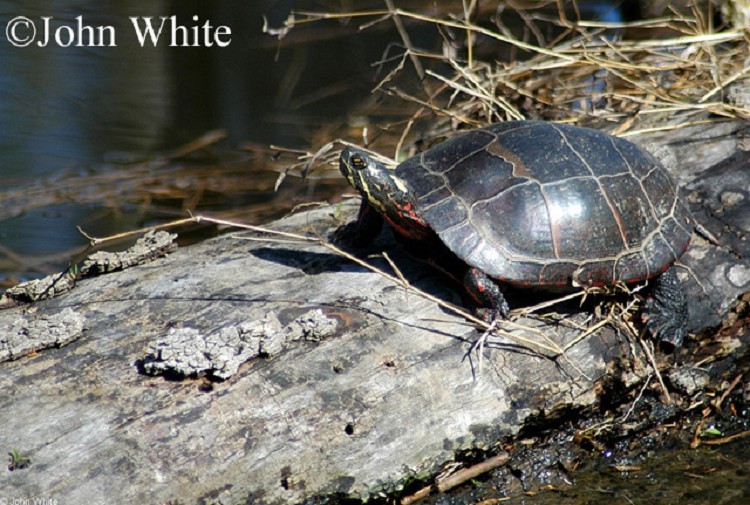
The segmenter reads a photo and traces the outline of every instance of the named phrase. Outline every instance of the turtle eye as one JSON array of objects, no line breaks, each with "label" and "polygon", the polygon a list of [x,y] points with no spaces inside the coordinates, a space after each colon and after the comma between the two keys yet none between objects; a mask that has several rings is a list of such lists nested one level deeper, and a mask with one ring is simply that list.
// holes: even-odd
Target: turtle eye
[{"label": "turtle eye", "polygon": [[363,157],[357,154],[353,154],[351,158],[351,166],[356,169],[359,170],[366,168],[367,163]]}]

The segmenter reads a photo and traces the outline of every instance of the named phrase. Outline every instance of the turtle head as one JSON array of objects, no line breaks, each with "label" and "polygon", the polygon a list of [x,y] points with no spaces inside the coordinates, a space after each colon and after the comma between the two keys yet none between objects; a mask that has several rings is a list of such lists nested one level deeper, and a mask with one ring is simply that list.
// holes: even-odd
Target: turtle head
[{"label": "turtle head", "polygon": [[352,147],[347,147],[342,152],[340,158],[340,171],[354,188],[375,207],[383,213],[388,213],[397,207],[410,201],[411,195],[405,182],[395,175],[394,169],[379,161],[363,150]]},{"label": "turtle head", "polygon": [[431,231],[418,212],[414,193],[406,182],[396,175],[395,170],[363,150],[348,146],[341,154],[340,161],[340,170],[352,186],[359,191],[367,203],[378,211],[398,232],[404,236],[416,239],[431,235]]}]

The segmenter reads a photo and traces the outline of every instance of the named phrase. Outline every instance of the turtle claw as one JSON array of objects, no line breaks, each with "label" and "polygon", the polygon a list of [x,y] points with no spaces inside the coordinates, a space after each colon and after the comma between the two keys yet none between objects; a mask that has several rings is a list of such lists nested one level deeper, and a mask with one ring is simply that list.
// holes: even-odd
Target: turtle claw
[{"label": "turtle claw", "polygon": [[465,278],[465,284],[468,292],[480,306],[475,310],[477,317],[490,324],[495,321],[505,319],[509,316],[510,310],[499,284],[494,280],[476,268],[470,268],[467,272]]},{"label": "turtle claw", "polygon": [[651,298],[647,299],[642,318],[646,326],[654,338],[658,339],[662,344],[676,348],[681,346],[686,330],[688,316],[687,301],[674,267],[670,267],[660,276],[654,282]]},{"label": "turtle claw", "polygon": [[491,325],[496,322],[502,320],[507,319],[509,314],[509,310],[507,304],[505,304],[504,307],[496,308],[486,308],[482,307],[475,310],[475,315],[480,319],[486,323]]},{"label": "turtle claw", "polygon": [[647,301],[644,317],[646,326],[653,337],[658,340],[664,345],[670,346],[676,348],[681,346],[685,333],[684,327],[676,321],[673,316],[664,314],[659,304],[652,299]]}]

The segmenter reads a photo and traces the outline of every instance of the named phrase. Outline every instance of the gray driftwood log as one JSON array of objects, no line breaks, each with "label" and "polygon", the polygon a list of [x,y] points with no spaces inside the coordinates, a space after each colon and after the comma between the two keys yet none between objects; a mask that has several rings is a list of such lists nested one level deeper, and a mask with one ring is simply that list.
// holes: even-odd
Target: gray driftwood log
[{"label": "gray driftwood log", "polygon": [[[504,436],[516,434],[532,417],[595,404],[597,382],[612,370],[608,365],[634,350],[615,329],[605,326],[574,344],[555,360],[505,337],[491,337],[480,352],[471,348],[480,334],[455,315],[318,245],[246,240],[253,234],[239,233],[210,240],[140,265],[78,281],[77,287],[57,297],[0,311],[0,350],[10,347],[0,367],[0,451],[16,450],[32,459],[28,468],[0,472],[1,495],[20,499],[50,498],[62,503],[286,503],[329,493],[368,497],[412,475],[428,475],[464,448],[490,448]],[[722,241],[718,248],[696,235],[679,271],[690,296],[691,330],[696,334],[717,324],[737,295],[750,289],[750,177],[748,152],[743,149],[743,124],[727,123],[655,135],[644,142],[676,173],[699,221]],[[461,303],[460,293],[428,268],[406,257],[384,233],[372,252],[385,248],[410,283],[449,302]],[[504,330],[562,346],[579,338],[590,321],[573,307],[568,323],[533,317],[516,320],[531,330],[504,323]],[[337,225],[330,208],[298,215],[272,225],[276,229],[325,235]],[[193,371],[227,380],[215,382],[179,376]],[[45,340],[54,348],[32,351],[28,339]],[[387,261],[376,257],[372,263],[390,272]],[[346,209],[346,219],[353,218],[353,205]]]}]

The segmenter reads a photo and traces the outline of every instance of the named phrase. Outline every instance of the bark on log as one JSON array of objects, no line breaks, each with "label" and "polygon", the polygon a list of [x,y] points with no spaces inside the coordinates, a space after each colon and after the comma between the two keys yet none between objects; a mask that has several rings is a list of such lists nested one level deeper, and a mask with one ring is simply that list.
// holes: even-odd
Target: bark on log
[{"label": "bark on log", "polygon": [[[482,349],[482,369],[471,346],[480,335],[462,319],[319,246],[250,241],[241,233],[220,237],[139,266],[80,281],[74,289],[56,298],[0,311],[0,326],[7,341],[56,327],[55,347],[0,363],[0,450],[31,456],[32,464],[25,469],[0,473],[0,487],[8,498],[50,498],[62,503],[155,503],[168,501],[218,503],[287,503],[330,492],[365,497],[389,488],[409,475],[431,473],[463,447],[492,447],[501,437],[517,433],[532,417],[595,404],[597,385],[613,360],[632,351],[619,333],[606,326],[582,339],[555,360],[529,350],[508,338],[492,337]],[[742,124],[724,123],[667,133],[645,139],[678,175],[699,221],[722,241],[718,248],[696,235],[679,271],[690,299],[691,331],[698,332],[717,324],[737,295],[750,289],[749,153],[738,148]],[[460,305],[461,294],[428,268],[408,258],[384,233],[372,251],[386,250],[412,285]],[[582,327],[540,318],[517,320],[530,330],[504,323],[505,330],[564,345],[579,338],[590,314],[572,307],[566,317]],[[216,382],[147,375],[173,359],[163,349],[178,345],[206,372],[229,380]],[[332,209],[320,209],[274,223],[275,229],[328,234],[336,225]],[[372,262],[389,271],[386,260],[375,258]],[[54,326],[55,317],[68,322]],[[353,204],[345,210],[353,218]]]}]

